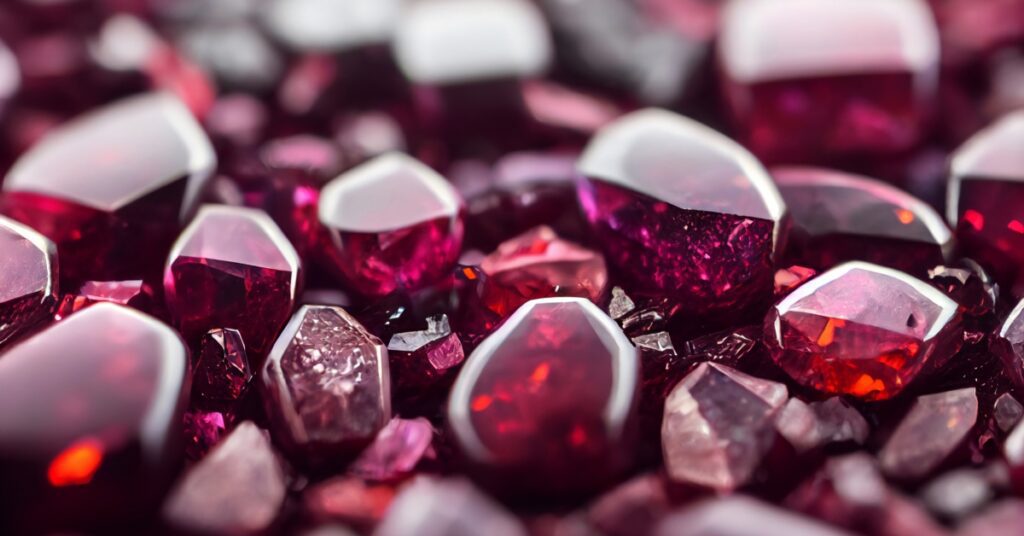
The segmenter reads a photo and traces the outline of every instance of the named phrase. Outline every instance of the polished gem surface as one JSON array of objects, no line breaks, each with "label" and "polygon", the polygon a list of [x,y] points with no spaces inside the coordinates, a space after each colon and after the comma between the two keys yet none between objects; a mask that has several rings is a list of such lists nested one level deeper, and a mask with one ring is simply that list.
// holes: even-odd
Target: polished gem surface
[{"label": "polished gem surface", "polygon": [[237,403],[247,391],[253,375],[241,336],[237,330],[216,328],[203,336],[197,358],[193,366],[192,393],[193,400],[197,398],[207,403]]},{"label": "polished gem surface", "polygon": [[371,481],[396,481],[412,474],[419,462],[433,454],[432,445],[435,432],[429,421],[424,418],[405,419],[394,418],[378,433],[372,444],[364,450],[348,469],[349,473]]},{"label": "polished gem surface", "polygon": [[46,320],[52,313],[57,305],[57,298],[59,285],[57,253],[54,244],[33,230],[12,220],[0,217],[0,275],[0,319],[0,347],[12,341]]},{"label": "polished gem surface", "polygon": [[893,477],[910,479],[925,476],[950,456],[961,445],[976,423],[978,415],[978,399],[974,388],[966,388],[919,397],[910,411],[904,418],[879,453],[880,466],[885,473]]}]

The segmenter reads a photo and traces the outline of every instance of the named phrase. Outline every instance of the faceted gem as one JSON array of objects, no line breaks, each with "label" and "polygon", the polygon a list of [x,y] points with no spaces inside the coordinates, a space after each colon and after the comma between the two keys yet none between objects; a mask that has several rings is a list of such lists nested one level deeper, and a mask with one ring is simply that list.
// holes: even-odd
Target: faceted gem
[{"label": "faceted gem", "polygon": [[84,310],[13,347],[0,360],[0,471],[1,520],[14,533],[42,531],[46,528],[71,529],[126,523],[149,514],[178,461],[178,442],[188,367],[188,352],[172,329],[152,318],[120,306],[102,303]]},{"label": "faceted gem", "polygon": [[940,216],[925,203],[887,184],[864,177],[815,168],[774,168],[771,173],[785,202],[792,220],[786,256],[792,262],[806,265],[819,270],[828,269],[844,261],[861,260],[923,275],[925,270],[943,264],[952,247],[952,234]]},{"label": "faceted gem", "polygon": [[584,179],[579,184],[579,199],[597,241],[603,245],[609,262],[629,278],[630,285],[640,290],[669,294],[687,304],[686,313],[697,317],[718,311],[740,312],[747,306],[769,298],[772,288],[773,262],[784,205],[769,176],[750,154],[720,134],[686,118],[659,110],[645,110],[625,116],[601,131],[588,146],[578,165]]},{"label": "faceted gem", "polygon": [[21,157],[4,180],[3,212],[41,232],[56,243],[62,259],[62,276],[67,280],[110,280],[138,278],[158,269],[150,264],[162,259],[181,226],[194,212],[199,194],[217,162],[209,141],[186,107],[167,94],[151,94],[114,103],[64,125]]},{"label": "faceted gem", "polygon": [[879,459],[882,470],[888,475],[895,478],[913,479],[925,476],[950,457],[958,447],[962,446],[977,421],[978,413],[978,400],[974,387],[921,396],[917,399],[911,410],[902,421],[879,453]]},{"label": "faceted gem", "polygon": [[1024,387],[1024,299],[1012,310],[991,341],[992,350],[1002,359],[1006,372],[1018,387]]},{"label": "faceted gem", "polygon": [[994,406],[993,417],[999,429],[1004,432],[1008,432],[1016,426],[1024,416],[1024,406],[1019,402],[1009,393],[1004,393],[997,398]]},{"label": "faceted gem", "polygon": [[279,336],[263,368],[261,377],[264,399],[275,439],[287,449],[294,462],[310,467],[340,464],[371,442],[391,417],[388,354],[383,344],[340,307],[307,305],[300,308]]},{"label": "faceted gem", "polygon": [[825,393],[849,395],[868,400],[883,400],[898,394],[925,368],[936,369],[949,360],[962,343],[962,332],[956,303],[932,287],[901,272],[861,262],[850,262],[832,269],[800,287],[773,307],[765,320],[765,341],[775,362],[791,377],[800,384]]},{"label": "faceted gem", "polygon": [[437,385],[445,385],[444,378],[451,378],[451,374],[464,362],[465,355],[462,343],[457,334],[451,330],[447,315],[443,315],[427,317],[425,330],[395,333],[388,343],[392,379],[397,398],[418,394],[424,389]]},{"label": "faceted gem", "polygon": [[190,410],[185,412],[183,419],[183,427],[185,442],[185,452],[187,457],[192,460],[202,459],[222,438],[226,434],[232,419],[231,414],[217,411]]},{"label": "faceted gem", "polygon": [[456,191],[439,175],[412,158],[396,153],[379,157],[341,175],[322,189],[319,208],[319,219],[325,230],[325,260],[329,267],[361,294],[380,297],[397,289],[414,290],[436,281],[448,273],[458,259],[463,237],[462,202]]},{"label": "faceted gem", "polygon": [[460,479],[440,479],[422,476],[401,490],[374,534],[378,536],[404,536],[410,534],[425,536],[473,536],[485,531],[490,536],[526,536],[527,532],[517,519],[467,481]]},{"label": "faceted gem", "polygon": [[[719,56],[725,96],[745,144],[764,161],[772,163],[807,163],[892,153],[912,148],[921,137],[925,118],[936,95],[939,46],[935,24],[924,3],[913,0],[844,0],[824,5],[813,0],[787,0],[783,2],[734,4],[722,14]],[[871,35],[871,47],[865,47],[865,35]]]},{"label": "faceted gem", "polygon": [[990,271],[1000,283],[1008,286],[1012,294],[1018,295],[1024,272],[1019,267],[1024,265],[1024,213],[1016,209],[1024,197],[1024,175],[1021,171],[1024,159],[1018,149],[1024,138],[1024,111],[1019,111],[1008,115],[978,133],[956,151],[951,157],[947,207],[950,224],[955,227],[959,252],[977,261]]},{"label": "faceted gem", "polygon": [[205,206],[176,242],[167,261],[164,279],[165,296],[170,315],[187,342],[196,343],[212,328],[234,328],[241,334],[254,365],[261,362],[276,334],[288,319],[299,291],[300,281],[300,262],[295,250],[271,219],[263,212],[237,207]]},{"label": "faceted gem", "polygon": [[725,498],[704,500],[668,516],[653,533],[657,536],[746,536],[750,535],[767,536],[850,536],[847,532],[792,513],[748,497],[739,495]]},{"label": "faceted gem", "polygon": [[775,296],[778,298],[784,297],[801,285],[817,275],[817,271],[807,267],[796,265],[780,269],[775,272],[774,283]]},{"label": "faceted gem", "polygon": [[249,535],[262,534],[270,528],[284,502],[287,489],[285,470],[271,443],[269,435],[251,422],[247,421],[240,424],[215,448],[204,458],[186,472],[169,495],[163,506],[163,518],[171,527],[191,533]]},{"label": "faceted gem", "polygon": [[431,456],[434,430],[429,421],[423,418],[407,419],[394,418],[378,434],[376,438],[348,468],[348,473],[371,481],[384,482],[399,480],[412,473],[421,460]]},{"label": "faceted gem", "polygon": [[95,303],[108,302],[127,306],[140,311],[155,315],[162,312],[160,304],[155,292],[151,285],[143,280],[123,280],[121,281],[86,281],[79,286],[77,292],[65,294],[61,300],[54,315],[55,320],[60,320]]},{"label": "faceted gem", "polygon": [[631,454],[626,435],[633,411],[638,371],[637,352],[616,324],[589,301],[578,298],[547,298],[526,303],[472,353],[458,376],[449,401],[448,418],[455,442],[484,480],[500,485],[502,493],[532,493],[565,494],[585,492],[615,477]]},{"label": "faceted gem", "polygon": [[673,481],[708,487],[723,492],[731,491],[747,483],[774,442],[773,420],[788,398],[787,388],[782,384],[752,377],[726,366],[710,363],[702,363],[686,376],[672,391],[666,400],[662,428],[662,447],[667,473]]},{"label": "faceted gem", "polygon": [[841,398],[833,397],[821,402],[813,402],[809,404],[792,397],[776,416],[776,429],[800,452],[831,444],[851,442],[860,445],[865,443],[871,431],[869,424],[860,413]]},{"label": "faceted gem", "polygon": [[928,281],[959,304],[965,327],[964,340],[966,344],[975,344],[985,341],[987,336],[992,332],[996,322],[996,306],[1000,292],[999,287],[982,267],[972,260],[964,258],[957,261],[951,265],[936,266],[928,270]]},{"label": "faceted gem", "polygon": [[209,331],[201,340],[199,354],[193,369],[192,397],[208,404],[238,402],[246,392],[253,377],[240,333],[234,329],[222,329],[218,328]]},{"label": "faceted gem", "polygon": [[561,239],[550,228],[542,226],[503,243],[480,262],[481,269],[488,275],[484,297],[486,305],[501,317],[507,316],[529,300],[548,297],[562,296],[586,298],[597,304],[605,295],[608,277],[604,260],[601,254]]},{"label": "faceted gem", "polygon": [[33,230],[6,218],[0,217],[0,286],[0,346],[17,338],[47,319],[57,306],[56,297],[58,292],[57,255],[54,244]]}]

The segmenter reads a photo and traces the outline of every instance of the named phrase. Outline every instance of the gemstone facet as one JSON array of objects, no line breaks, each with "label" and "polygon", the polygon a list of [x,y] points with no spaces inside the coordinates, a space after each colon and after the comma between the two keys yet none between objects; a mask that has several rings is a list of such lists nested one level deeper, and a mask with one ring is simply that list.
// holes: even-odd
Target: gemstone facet
[{"label": "gemstone facet", "polygon": [[0,217],[0,291],[0,346],[12,341],[47,319],[53,312],[57,304],[56,297],[58,292],[57,255],[54,244],[32,229],[6,218]]},{"label": "gemstone facet", "polygon": [[943,462],[961,445],[976,423],[978,415],[978,400],[974,387],[922,396],[918,398],[910,412],[903,420],[879,453],[880,466],[885,473],[896,478],[914,479],[925,476]]}]

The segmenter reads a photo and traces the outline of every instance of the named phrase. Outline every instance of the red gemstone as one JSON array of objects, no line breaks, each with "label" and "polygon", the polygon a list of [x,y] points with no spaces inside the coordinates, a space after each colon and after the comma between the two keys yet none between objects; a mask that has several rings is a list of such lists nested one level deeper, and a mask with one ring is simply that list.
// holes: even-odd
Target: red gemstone
[{"label": "red gemstone", "polygon": [[201,189],[217,161],[208,139],[187,109],[177,100],[164,94],[151,94],[115,103],[60,127],[19,159],[5,180],[2,212],[35,228],[56,243],[62,259],[62,277],[69,281],[134,279],[156,273],[158,260],[163,259],[182,223],[192,216]]},{"label": "red gemstone", "polygon": [[262,370],[261,387],[275,440],[285,447],[294,462],[306,467],[337,466],[350,460],[351,456],[370,443],[391,417],[388,354],[383,344],[341,308],[328,306],[303,306],[295,314],[279,336]]},{"label": "red gemstone", "polygon": [[836,267],[800,287],[773,307],[765,320],[765,340],[776,363],[799,384],[825,393],[849,395],[868,400],[882,400],[896,395],[924,370],[935,370],[950,359],[963,343],[957,304],[934,288],[901,272],[861,262],[851,262]]},{"label": "red gemstone", "polygon": [[454,385],[448,408],[449,423],[458,446],[484,479],[499,484],[502,492],[514,494],[518,492],[556,494],[588,491],[614,477],[629,458],[628,434],[637,386],[637,353],[617,325],[589,301],[577,298],[549,298],[527,302],[471,354]]},{"label": "red gemstone", "polygon": [[425,418],[405,419],[394,418],[378,434],[376,438],[348,468],[348,473],[367,480],[381,482],[398,481],[411,474],[421,460],[434,456],[432,445],[435,430]]},{"label": "red gemstone", "polygon": [[887,184],[863,177],[818,168],[777,168],[770,171],[793,219],[785,256],[792,262],[806,265],[821,271],[850,260],[862,260],[922,275],[929,269],[944,263],[952,248],[952,234],[941,217],[928,205],[904,192]]},{"label": "red gemstone", "polygon": [[481,260],[480,267],[488,276],[484,291],[484,300],[487,306],[499,316],[506,317],[527,301],[540,298],[561,296],[586,298],[595,303],[599,303],[606,293],[608,280],[604,259],[599,253],[561,239],[549,227],[539,227],[498,245],[498,249]]},{"label": "red gemstone", "polygon": [[937,89],[939,46],[934,20],[924,4],[915,0],[845,0],[823,4],[814,0],[787,0],[780,2],[746,2],[732,5],[723,13],[719,55],[725,95],[745,144],[767,163],[806,163],[892,153],[911,148],[919,141]]},{"label": "red gemstone", "polygon": [[977,422],[979,406],[975,388],[971,387],[919,397],[878,454],[881,469],[890,477],[902,479],[917,479],[928,475],[962,446]]},{"label": "red gemstone", "polygon": [[164,283],[167,305],[172,318],[187,342],[194,344],[212,328],[235,328],[242,336],[254,364],[260,363],[278,331],[288,320],[299,291],[300,281],[300,263],[294,248],[265,213],[250,209],[207,205],[183,232],[173,248],[166,265]]},{"label": "red gemstone", "polygon": [[390,339],[387,345],[390,357],[391,375],[396,398],[413,398],[431,391],[433,387],[448,388],[452,375],[465,360],[465,352],[459,336],[451,329],[447,315],[442,315],[427,317],[425,329],[416,331],[395,333]]},{"label": "red gemstone", "polygon": [[232,421],[232,416],[223,412],[213,411],[192,410],[185,412],[183,419],[183,428],[185,443],[185,452],[187,457],[192,460],[202,459],[222,438],[226,433]]},{"label": "red gemstone", "polygon": [[192,397],[204,404],[230,404],[239,402],[246,392],[253,377],[249,364],[241,335],[237,330],[216,328],[203,335],[198,356],[193,368]]},{"label": "red gemstone", "polygon": [[319,219],[325,230],[324,253],[326,263],[357,292],[371,296],[381,296],[398,289],[414,290],[439,280],[450,271],[458,258],[463,239],[462,202],[457,193],[444,178],[412,158],[396,153],[379,157],[344,174],[329,183],[320,194]]},{"label": "red gemstone", "polygon": [[[302,498],[303,511],[309,517],[315,520],[339,522],[362,530],[367,533],[378,524],[388,511],[396,494],[395,486],[388,484],[370,484],[359,478],[344,476],[329,479],[309,487],[304,492]],[[421,534],[425,526],[418,526],[417,532]]]},{"label": "red gemstone", "polygon": [[186,385],[188,353],[175,332],[150,317],[120,306],[102,303],[72,316],[9,350],[0,360],[0,471],[5,475],[0,481],[0,523],[15,533],[103,526],[116,526],[148,515],[179,459],[178,443]]},{"label": "red gemstone", "polygon": [[795,265],[779,269],[775,272],[774,281],[774,293],[777,299],[783,297],[817,275],[817,271],[810,268],[798,265]]},{"label": "red gemstone", "polygon": [[65,294],[60,303],[54,315],[56,320],[60,320],[95,303],[107,302],[128,306],[140,311],[155,315],[160,311],[160,305],[153,289],[148,283],[142,280],[125,280],[123,281],[86,281],[80,285],[77,292]]},{"label": "red gemstone", "polygon": [[52,313],[57,305],[56,298],[58,292],[57,255],[54,244],[33,230],[6,218],[0,217],[0,286],[0,346],[15,339],[46,320]]},{"label": "red gemstone", "polygon": [[955,228],[959,249],[962,254],[978,261],[1015,295],[1020,295],[1024,281],[1024,218],[1024,212],[1018,209],[1024,201],[1024,163],[1019,148],[1024,139],[1024,110],[1009,115],[978,133],[952,155],[947,207],[950,222]]},{"label": "red gemstone", "polygon": [[628,277],[631,285],[641,290],[668,294],[687,304],[686,314],[697,316],[726,311],[735,316],[750,305],[767,299],[772,292],[773,261],[785,207],[768,174],[749,153],[723,136],[691,120],[664,111],[648,110],[628,115],[606,128],[589,144],[578,165],[585,179],[580,182],[579,197],[597,242],[603,245],[610,263]]}]

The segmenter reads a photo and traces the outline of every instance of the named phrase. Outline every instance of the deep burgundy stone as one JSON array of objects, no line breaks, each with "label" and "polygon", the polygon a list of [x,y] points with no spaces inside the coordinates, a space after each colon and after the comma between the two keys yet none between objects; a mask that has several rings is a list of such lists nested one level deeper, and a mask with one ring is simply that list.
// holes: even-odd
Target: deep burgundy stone
[{"label": "deep burgundy stone", "polygon": [[580,202],[591,225],[595,240],[603,246],[610,264],[627,276],[631,287],[656,293],[667,293],[687,304],[685,313],[697,317],[715,312],[729,311],[734,317],[749,306],[769,298],[772,289],[773,261],[785,205],[768,175],[751,155],[720,134],[680,116],[657,110],[647,110],[628,115],[601,131],[588,146],[578,165],[585,178],[579,185]]},{"label": "deep burgundy stone", "polygon": [[954,453],[963,444],[976,423],[978,416],[978,399],[974,387],[919,397],[909,413],[904,418],[879,453],[880,466],[885,473],[895,478],[914,479],[926,476]]},{"label": "deep burgundy stone", "polygon": [[630,458],[629,433],[637,386],[637,353],[618,327],[591,302],[577,298],[549,298],[527,302],[470,355],[454,386],[448,408],[448,422],[458,447],[484,480],[495,485],[499,492],[510,494],[525,493],[554,495],[586,492],[616,476]]},{"label": "deep burgundy stone", "polygon": [[370,442],[391,417],[390,385],[387,348],[340,307],[306,305],[299,309],[277,339],[262,370],[261,381],[262,393],[275,440],[285,447],[293,462],[306,467],[317,468],[342,465]]},{"label": "deep burgundy stone", "polygon": [[382,429],[375,439],[348,468],[348,473],[370,481],[383,482],[397,481],[409,476],[422,460],[433,456],[432,444],[435,432],[429,421],[423,418],[407,419],[394,418]]},{"label": "deep burgundy stone", "polygon": [[787,206],[792,222],[785,256],[791,262],[805,265],[818,270],[826,270],[844,261],[862,260],[923,276],[929,268],[943,264],[952,249],[952,234],[941,217],[929,206],[899,189],[869,178],[822,169],[785,167],[772,169],[771,173]]},{"label": "deep burgundy stone", "polygon": [[62,277],[71,281],[133,279],[157,273],[157,267],[183,223],[193,214],[199,193],[215,165],[215,156],[208,140],[187,109],[179,101],[164,94],[151,94],[111,104],[63,126],[22,156],[4,179],[3,212],[41,232],[56,243],[63,262]]},{"label": "deep burgundy stone", "polygon": [[[723,13],[719,57],[726,98],[744,143],[763,160],[772,163],[808,163],[893,153],[912,148],[922,136],[929,109],[936,95],[939,46],[934,20],[924,4],[915,0],[845,0],[824,5],[813,0],[787,0],[783,2],[733,4]],[[865,46],[866,35],[870,35],[871,47]]]},{"label": "deep burgundy stone", "polygon": [[208,455],[185,473],[168,496],[163,506],[163,519],[171,527],[189,533],[247,535],[263,534],[270,528],[284,502],[287,489],[285,468],[272,446],[268,434],[249,421],[241,423]]},{"label": "deep burgundy stone", "polygon": [[661,437],[666,469],[670,478],[678,482],[708,487],[723,492],[729,492],[748,483],[774,440],[774,418],[789,397],[785,385],[753,377],[722,365],[703,363],[686,376],[672,391],[665,403]]},{"label": "deep burgundy stone", "polygon": [[108,302],[127,306],[152,315],[160,316],[162,312],[161,305],[155,291],[149,283],[143,280],[124,280],[120,281],[86,281],[79,286],[76,292],[64,294],[54,314],[55,320],[60,320],[95,303]]},{"label": "deep burgundy stone", "polygon": [[963,340],[957,304],[934,288],[901,272],[866,263],[850,262],[832,269],[800,287],[773,307],[765,320],[765,341],[776,363],[800,384],[825,393],[850,395],[868,400],[882,400],[896,395],[924,370],[936,370],[954,356]]},{"label": "deep burgundy stone", "polygon": [[325,230],[323,245],[326,264],[356,292],[370,296],[381,296],[398,289],[415,290],[438,280],[453,267],[458,257],[463,237],[462,202],[456,191],[439,175],[412,158],[395,153],[379,157],[343,174],[328,184],[321,193],[319,219]]},{"label": "deep burgundy stone", "polygon": [[975,135],[952,155],[951,160],[947,207],[949,222],[955,227],[959,251],[980,263],[1015,296],[1019,296],[1022,272],[1020,268],[1024,263],[1024,214],[1017,210],[1024,195],[1024,175],[1021,171],[1024,160],[1017,149],[1024,138],[1024,112],[1016,112],[1005,117]]},{"label": "deep burgundy stone", "polygon": [[803,517],[748,497],[738,495],[719,499],[708,499],[682,509],[664,519],[653,533],[657,536],[743,536],[756,534],[760,536],[847,536],[846,532]]},{"label": "deep burgundy stone", "polygon": [[314,520],[339,522],[351,527],[360,529],[367,533],[383,519],[394,499],[396,491],[392,484],[369,484],[365,480],[348,476],[329,479],[311,486],[304,491],[302,498],[303,513]]},{"label": "deep burgundy stone", "polygon": [[[1024,107],[1024,90],[1021,83],[1024,78],[1024,51],[1009,48],[1002,51],[993,59],[989,77],[990,87],[985,99],[984,110],[989,117],[996,118]],[[1024,33],[1024,25],[1021,32]]]},{"label": "deep burgundy stone", "polygon": [[467,481],[460,479],[440,479],[422,477],[403,489],[397,496],[374,534],[378,536],[403,536],[414,533],[424,536],[474,536],[483,530],[492,536],[526,536],[527,532],[517,519]]},{"label": "deep burgundy stone", "polygon": [[455,373],[465,360],[465,353],[463,345],[457,333],[452,331],[447,315],[442,315],[427,317],[425,329],[415,331],[394,333],[387,344],[390,360],[391,376],[396,399],[415,399],[449,387]]},{"label": "deep burgundy stone", "polygon": [[182,233],[168,257],[164,278],[165,297],[171,317],[186,340],[194,344],[212,328],[234,328],[241,334],[254,367],[259,365],[278,331],[289,318],[301,285],[300,263],[296,251],[265,212],[236,207],[206,206]]},{"label": "deep burgundy stone", "polygon": [[928,270],[928,281],[959,304],[965,327],[964,339],[966,344],[975,344],[983,342],[996,325],[996,307],[1001,289],[980,265],[969,259],[962,259],[950,265],[936,266]]},{"label": "deep burgundy stone", "polygon": [[226,434],[228,429],[233,422],[233,414],[216,411],[191,410],[185,412],[183,419],[183,432],[185,443],[185,455],[192,460],[202,459],[222,438]]},{"label": "deep burgundy stone", "polygon": [[238,330],[217,328],[210,331],[203,336],[197,358],[193,368],[192,390],[191,394],[193,398],[203,404],[211,405],[224,404],[231,405],[240,401],[247,391],[253,376],[246,353],[244,343]]},{"label": "deep burgundy stone", "polygon": [[9,219],[0,217],[0,295],[0,346],[17,338],[47,319],[55,309],[59,286],[57,253],[54,244],[35,231]]},{"label": "deep burgundy stone", "polygon": [[149,515],[180,457],[178,436],[187,385],[188,353],[175,332],[152,318],[120,306],[104,303],[89,308],[53,326],[9,350],[0,361],[0,473],[0,523],[15,533],[55,529],[81,529],[92,526],[117,526]]}]

